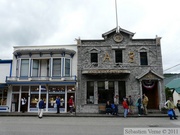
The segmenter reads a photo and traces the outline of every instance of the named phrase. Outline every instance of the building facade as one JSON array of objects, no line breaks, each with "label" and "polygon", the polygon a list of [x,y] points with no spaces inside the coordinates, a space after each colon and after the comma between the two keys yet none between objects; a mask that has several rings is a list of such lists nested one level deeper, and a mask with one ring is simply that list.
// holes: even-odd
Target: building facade
[{"label": "building facade", "polygon": [[56,96],[59,96],[61,100],[61,104],[60,108],[61,112],[68,112],[69,108],[68,107],[68,99],[72,96],[76,97],[76,86],[77,64],[77,45],[50,45],[48,46],[14,46],[12,69],[12,75],[8,76],[6,80],[8,87],[8,106],[10,107],[9,112],[16,112],[14,111],[20,112],[22,108],[21,107],[21,100],[24,96],[27,102],[26,103],[25,111],[30,112],[34,112],[38,111],[37,104],[39,99],[43,98],[45,101],[45,112],[56,112],[55,103]]},{"label": "building facade", "polygon": [[103,39],[88,40],[78,39],[78,70],[77,74],[78,78],[78,87],[76,100],[77,104],[77,112],[87,113],[99,113],[99,106],[104,105],[107,100],[113,101],[113,97],[118,94],[120,103],[119,107],[119,111],[122,111],[121,104],[124,97],[131,95],[133,97],[134,103],[137,99],[137,96],[145,93],[149,99],[148,109],[159,109],[163,106],[165,99],[164,87],[163,80],[163,73],[162,62],[161,49],[160,38],[158,37],[151,39],[133,39],[134,33],[128,31],[120,28],[120,32],[117,32],[116,28],[103,34],[102,35]]},{"label": "building facade", "polygon": [[12,60],[0,60],[0,77],[1,75],[0,82],[0,112],[7,112],[9,111],[8,100],[8,85],[6,83],[6,76],[10,76],[11,75],[12,67]]}]

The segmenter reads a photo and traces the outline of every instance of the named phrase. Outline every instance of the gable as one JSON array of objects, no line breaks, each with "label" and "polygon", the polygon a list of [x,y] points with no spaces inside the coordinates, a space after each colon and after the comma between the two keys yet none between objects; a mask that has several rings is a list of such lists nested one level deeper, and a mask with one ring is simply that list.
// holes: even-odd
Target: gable
[{"label": "gable", "polygon": [[153,71],[151,70],[147,72],[145,72],[143,73],[138,76],[136,76],[136,79],[141,80],[139,79],[144,80],[152,80],[163,79],[163,76],[159,75]]}]

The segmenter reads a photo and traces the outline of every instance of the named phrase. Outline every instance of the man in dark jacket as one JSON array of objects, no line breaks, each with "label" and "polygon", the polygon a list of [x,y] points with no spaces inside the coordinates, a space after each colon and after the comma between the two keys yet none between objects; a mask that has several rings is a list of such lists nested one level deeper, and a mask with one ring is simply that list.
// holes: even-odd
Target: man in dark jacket
[{"label": "man in dark jacket", "polygon": [[43,111],[45,106],[44,101],[42,98],[39,102],[39,106],[38,117],[41,118],[43,117]]},{"label": "man in dark jacket", "polygon": [[60,113],[60,99],[57,95],[56,100],[57,110],[57,114]]}]

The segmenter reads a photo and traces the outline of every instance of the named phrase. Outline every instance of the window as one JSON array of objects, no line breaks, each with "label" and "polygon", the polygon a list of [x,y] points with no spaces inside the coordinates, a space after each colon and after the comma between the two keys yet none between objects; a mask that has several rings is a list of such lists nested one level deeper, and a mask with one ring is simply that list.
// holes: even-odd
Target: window
[{"label": "window", "polygon": [[33,67],[32,72],[32,76],[38,76],[39,66],[39,60],[33,60]]},{"label": "window", "polygon": [[125,81],[119,81],[118,83],[119,89],[118,87],[119,95],[119,100],[121,104],[122,102],[124,97],[126,97],[126,92],[125,85]]},{"label": "window", "polygon": [[20,76],[23,77],[23,76],[26,77],[28,76],[29,70],[29,59],[22,59],[21,62],[21,72]]},{"label": "window", "polygon": [[7,103],[7,90],[5,89],[1,90],[0,91],[0,105],[6,105]]},{"label": "window", "polygon": [[88,81],[87,84],[87,103],[89,104],[94,103],[94,82],[92,81]]},{"label": "window", "polygon": [[105,103],[109,100],[111,103],[113,101],[114,91],[114,82],[113,81],[106,81],[106,83],[108,82],[108,84],[107,83],[106,85],[108,85],[108,88],[107,90],[105,87],[105,82],[104,81],[100,81],[99,83],[98,81],[98,103]]},{"label": "window", "polygon": [[122,63],[123,61],[122,50],[115,50],[115,62],[118,63]]},{"label": "window", "polygon": [[53,76],[61,76],[61,58],[57,59],[53,59]]},{"label": "window", "polygon": [[96,53],[91,53],[91,63],[94,63],[92,62],[97,63],[98,63],[98,54]]},{"label": "window", "polygon": [[65,59],[65,76],[70,76],[70,59]]},{"label": "window", "polygon": [[147,52],[140,52],[140,64],[143,65],[148,65],[147,54]]}]

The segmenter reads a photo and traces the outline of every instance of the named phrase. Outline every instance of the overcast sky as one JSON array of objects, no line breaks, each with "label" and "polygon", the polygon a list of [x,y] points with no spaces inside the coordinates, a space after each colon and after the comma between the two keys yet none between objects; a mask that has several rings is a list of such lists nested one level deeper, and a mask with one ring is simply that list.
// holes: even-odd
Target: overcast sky
[{"label": "overcast sky", "polygon": [[[0,59],[12,59],[13,46],[26,45],[55,45],[76,44],[75,39],[79,37],[82,39],[102,39],[102,34],[116,27],[115,0],[0,0],[0,51],[1,49]],[[180,51],[180,7],[179,9],[180,0],[117,0],[118,18],[118,25],[122,28],[134,33],[136,33],[133,38],[155,38],[156,35],[162,37],[161,42],[161,46],[163,61],[163,69],[165,70],[174,66],[180,63],[180,59],[179,55]],[[180,73],[180,65],[165,72],[172,73],[176,72]]]}]

